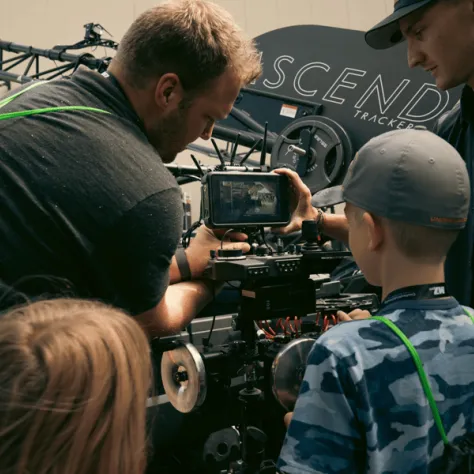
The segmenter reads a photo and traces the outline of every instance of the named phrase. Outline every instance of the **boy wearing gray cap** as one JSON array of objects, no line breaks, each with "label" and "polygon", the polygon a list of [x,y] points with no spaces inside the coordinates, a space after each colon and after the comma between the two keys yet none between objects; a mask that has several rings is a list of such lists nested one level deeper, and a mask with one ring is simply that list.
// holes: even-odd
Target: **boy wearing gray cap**
[{"label": "boy wearing gray cap", "polygon": [[447,472],[445,446],[456,444],[467,433],[473,433],[474,361],[474,310],[463,307],[447,293],[444,276],[444,263],[448,250],[467,221],[470,198],[470,185],[465,163],[453,147],[429,131],[401,130],[383,134],[369,141],[354,158],[341,189],[341,200],[346,202],[345,210],[349,228],[349,244],[355,260],[371,285],[382,286],[383,296],[379,317],[339,324],[318,339],[310,353],[304,379],[278,463],[282,473],[408,473]]}]

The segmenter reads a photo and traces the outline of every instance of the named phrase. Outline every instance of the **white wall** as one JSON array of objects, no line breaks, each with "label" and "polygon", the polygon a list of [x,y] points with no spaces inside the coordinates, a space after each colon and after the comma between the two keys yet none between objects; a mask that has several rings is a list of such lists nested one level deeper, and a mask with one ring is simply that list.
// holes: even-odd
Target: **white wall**
[{"label": "white wall", "polygon": [[[143,10],[162,2],[158,0],[30,0],[16,1],[0,0],[0,40],[43,48],[50,48],[57,44],[72,44],[82,39],[84,31],[83,25],[92,22],[101,24],[113,35],[113,39],[118,42],[130,24]],[[214,0],[230,11],[237,21],[250,36],[254,37],[274,29],[299,24],[314,24],[360,30],[366,30],[393,11],[393,0]],[[193,198],[193,219],[198,217],[199,184],[195,183],[183,187]],[[184,152],[177,160],[181,163],[191,164],[190,152]],[[198,156],[205,163],[216,163],[205,156]],[[0,96],[5,92],[5,88],[0,88]],[[97,50],[96,55],[103,56],[102,52]]]},{"label": "white wall", "polygon": [[[154,0],[29,0],[18,1],[0,0],[0,39],[26,44],[31,43],[38,47],[48,48],[55,44],[73,42],[83,33],[82,25],[89,22],[100,23],[111,32],[118,41],[134,18],[144,10],[161,2]],[[315,24],[362,30],[369,28],[393,10],[393,0],[214,0],[229,10],[249,35],[255,36],[277,28],[299,24]]]}]

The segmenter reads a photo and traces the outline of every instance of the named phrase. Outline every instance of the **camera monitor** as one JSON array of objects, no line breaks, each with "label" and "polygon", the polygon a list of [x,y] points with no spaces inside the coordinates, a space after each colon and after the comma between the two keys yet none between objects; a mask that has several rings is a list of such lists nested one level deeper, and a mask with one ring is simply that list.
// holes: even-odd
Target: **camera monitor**
[{"label": "camera monitor", "polygon": [[210,172],[203,178],[202,197],[202,206],[203,218],[207,226],[211,228],[229,228],[267,226],[283,226],[288,224],[290,220],[290,203],[289,180],[286,176],[273,173],[255,172]]}]

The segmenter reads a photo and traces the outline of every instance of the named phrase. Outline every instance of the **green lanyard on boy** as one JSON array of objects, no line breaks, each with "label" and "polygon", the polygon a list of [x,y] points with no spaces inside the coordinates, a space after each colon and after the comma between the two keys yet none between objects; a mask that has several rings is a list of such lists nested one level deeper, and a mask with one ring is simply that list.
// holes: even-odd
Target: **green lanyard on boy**
[{"label": "green lanyard on boy", "polygon": [[[437,427],[444,444],[444,449],[439,470],[439,474],[472,474],[474,466],[474,434],[468,433],[457,442],[453,444],[449,442],[431,389],[429,381],[420,358],[415,348],[408,338],[397,326],[394,322],[382,316],[375,316],[370,319],[375,319],[382,322],[392,330],[401,340],[407,348],[414,362],[424,391],[428,401]],[[445,297],[447,296],[444,283],[432,285],[422,285],[415,287],[402,289],[392,293],[384,301],[384,306],[397,300]],[[469,313],[464,307],[465,312],[474,324],[474,316]]]}]

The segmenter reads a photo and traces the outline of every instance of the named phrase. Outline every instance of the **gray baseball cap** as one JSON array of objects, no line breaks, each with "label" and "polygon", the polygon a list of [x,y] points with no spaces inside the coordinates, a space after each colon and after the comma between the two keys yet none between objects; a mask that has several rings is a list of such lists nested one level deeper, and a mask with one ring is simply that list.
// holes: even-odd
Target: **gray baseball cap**
[{"label": "gray baseball cap", "polygon": [[397,0],[394,5],[394,12],[375,26],[365,33],[365,37],[366,43],[371,47],[375,49],[387,49],[403,41],[403,36],[400,30],[399,24],[399,20],[418,10],[438,1],[436,0]]},{"label": "gray baseball cap", "polygon": [[372,139],[364,145],[351,163],[342,185],[338,189],[338,199],[333,199],[333,205],[342,202],[347,202],[381,217],[427,227],[450,229],[462,229],[466,225],[470,203],[470,182],[465,162],[455,148],[447,142],[428,130],[405,129],[387,132]]}]

